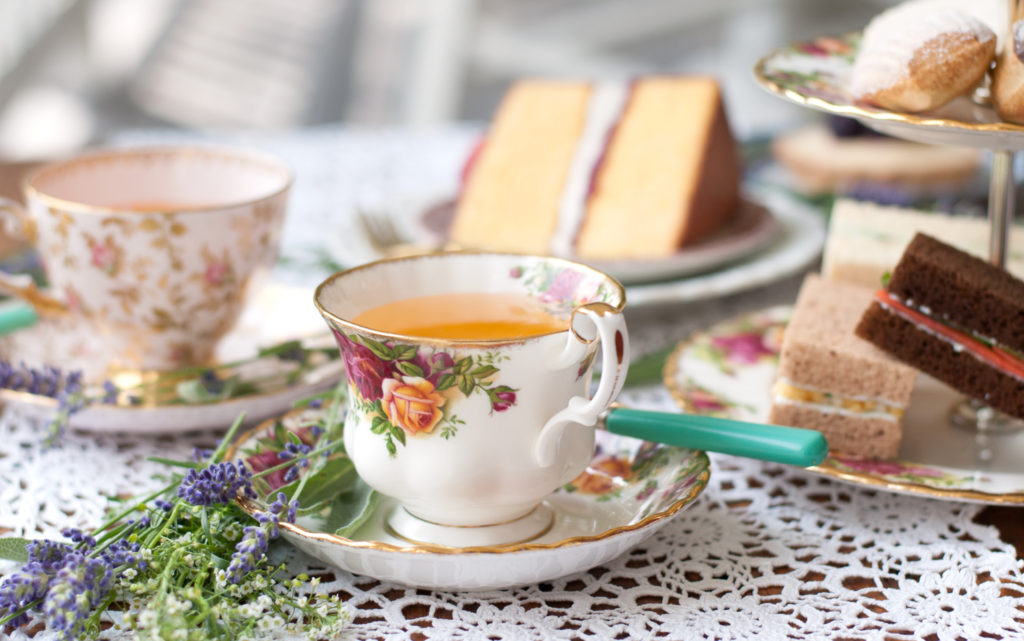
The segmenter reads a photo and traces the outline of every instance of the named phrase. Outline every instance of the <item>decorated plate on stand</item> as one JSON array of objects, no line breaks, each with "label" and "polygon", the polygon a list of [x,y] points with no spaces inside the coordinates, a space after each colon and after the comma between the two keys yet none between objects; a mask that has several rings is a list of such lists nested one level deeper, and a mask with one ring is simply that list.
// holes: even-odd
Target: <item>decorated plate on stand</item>
[{"label": "decorated plate on stand", "polygon": [[836,37],[820,37],[809,41],[794,43],[769,53],[757,63],[754,70],[757,81],[770,92],[805,107],[858,119],[865,125],[885,134],[924,143],[966,146],[988,149],[1024,149],[1024,127],[1003,121],[983,99],[962,95],[937,110],[915,114],[893,112],[881,108],[855,102],[846,89],[860,40],[860,33]]},{"label": "decorated plate on stand", "polygon": [[[710,474],[708,458],[704,452],[656,444],[598,431],[595,455],[588,469],[572,483],[552,493],[544,503],[556,515],[552,526],[532,541],[484,548],[411,543],[394,535],[383,521],[394,501],[371,492],[359,479],[344,453],[331,453],[326,460],[310,457],[312,474],[299,496],[304,509],[294,523],[281,523],[282,536],[301,550],[345,571],[419,588],[453,590],[488,590],[535,583],[586,570],[611,560],[661,529],[670,519],[691,505],[707,484]],[[325,409],[300,409],[266,422],[237,440],[228,457],[244,461],[255,473],[281,464],[294,454],[279,455],[280,451],[301,449],[328,450],[331,442],[339,441],[343,409],[331,415],[330,405]],[[304,478],[289,479],[283,471],[271,473],[257,485],[272,498],[281,490],[291,498]],[[265,502],[257,500],[241,504],[250,514],[261,509]]]},{"label": "decorated plate on stand", "polygon": [[289,409],[294,402],[331,388],[344,374],[336,344],[311,303],[312,294],[309,290],[272,284],[261,289],[247,307],[235,328],[223,339],[216,352],[217,361],[209,366],[188,368],[160,374],[108,373],[96,369],[105,359],[71,320],[44,318],[31,327],[0,337],[0,402],[27,416],[50,422],[74,406],[66,422],[73,429],[98,432],[167,433],[227,427],[243,412],[250,424]]},{"label": "decorated plate on stand", "polygon": [[[920,375],[903,422],[903,437],[898,456],[893,459],[866,459],[832,451],[821,465],[807,469],[813,472],[866,487],[943,499],[996,504],[1024,504],[1024,475],[1020,463],[1024,458],[1024,433],[983,435],[951,425],[948,414],[962,398],[957,392],[928,377]],[[677,403],[687,412],[762,423],[767,419],[780,346],[792,308],[782,305],[726,320],[681,342],[665,362],[664,381]]]}]

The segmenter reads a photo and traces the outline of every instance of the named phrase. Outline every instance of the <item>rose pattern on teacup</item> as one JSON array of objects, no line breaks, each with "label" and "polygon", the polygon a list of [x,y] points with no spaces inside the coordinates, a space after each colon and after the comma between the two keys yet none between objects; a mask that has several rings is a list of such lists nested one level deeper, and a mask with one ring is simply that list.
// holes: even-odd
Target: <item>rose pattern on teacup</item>
[{"label": "rose pattern on teacup", "polygon": [[536,262],[526,267],[516,266],[509,270],[509,277],[522,281],[525,291],[543,303],[547,312],[557,315],[569,313],[584,303],[599,302],[612,303],[618,294],[608,283],[606,279],[597,274],[585,274],[573,267],[547,262]]},{"label": "rose pattern on teacup", "polygon": [[[555,258],[495,253],[451,252],[379,261],[334,274],[318,286],[314,301],[329,326],[340,333],[339,344],[347,364],[350,402],[344,430],[345,447],[361,479],[377,491],[396,500],[398,507],[382,517],[396,533],[412,540],[450,545],[491,545],[532,539],[550,526],[551,511],[540,504],[551,492],[571,482],[593,458],[595,423],[619,392],[628,364],[628,336],[623,315],[625,292],[615,280],[586,266]],[[420,337],[360,325],[351,320],[371,309],[410,298],[468,292],[489,292],[529,297],[568,321],[565,330],[488,340]],[[596,386],[591,385],[591,370],[580,374],[581,364],[593,365],[593,352],[600,352],[602,374]],[[607,291],[609,302],[577,299],[585,293]],[[583,277],[561,273],[567,268]]]},{"label": "rose pattern on teacup", "polygon": [[497,383],[501,362],[509,358],[497,351],[474,352],[465,355],[425,346],[407,345],[392,341],[378,341],[357,333],[347,334],[332,328],[345,363],[352,405],[371,420],[371,432],[381,436],[390,457],[396,457],[399,445],[406,445],[408,437],[428,437],[436,434],[446,440],[455,436],[464,421],[455,414],[449,401],[459,396],[468,397],[474,394],[486,394],[492,412],[504,412],[516,404],[518,389]]}]

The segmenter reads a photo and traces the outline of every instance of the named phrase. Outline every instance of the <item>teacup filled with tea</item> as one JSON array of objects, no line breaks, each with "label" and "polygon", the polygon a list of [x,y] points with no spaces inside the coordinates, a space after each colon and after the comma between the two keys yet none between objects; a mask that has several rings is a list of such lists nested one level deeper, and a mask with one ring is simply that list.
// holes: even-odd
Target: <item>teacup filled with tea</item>
[{"label": "teacup filled with tea", "polygon": [[12,201],[0,201],[0,214],[35,246],[45,267],[49,290],[42,293],[24,279],[0,275],[0,290],[19,295],[35,305],[41,314],[69,316],[108,359],[104,368],[110,376],[123,371],[168,370],[209,361],[220,338],[235,324],[250,290],[277,258],[292,172],[276,159],[247,151],[195,146],[112,149],[87,153],[40,168],[25,180],[27,211]]},{"label": "teacup filled with tea", "polygon": [[[550,493],[582,472],[594,453],[594,424],[620,391],[629,362],[628,337],[622,313],[626,296],[618,281],[594,269],[564,259],[493,253],[447,253],[379,261],[332,275],[316,289],[315,302],[336,337],[346,364],[350,395],[344,434],[345,447],[361,478],[375,490],[397,499],[399,506],[384,518],[394,535],[411,541],[458,546],[493,545],[529,541],[551,528],[554,514],[543,502]],[[591,396],[591,373],[597,353],[601,353],[601,378]]]}]

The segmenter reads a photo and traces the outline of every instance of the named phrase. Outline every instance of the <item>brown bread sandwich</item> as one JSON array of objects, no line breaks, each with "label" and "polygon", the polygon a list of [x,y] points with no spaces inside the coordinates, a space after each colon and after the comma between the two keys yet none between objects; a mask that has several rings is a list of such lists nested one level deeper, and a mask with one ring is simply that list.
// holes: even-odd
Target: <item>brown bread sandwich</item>
[{"label": "brown bread sandwich", "polygon": [[907,247],[893,272],[886,289],[876,292],[874,301],[861,318],[855,333],[892,355],[962,392],[1010,415],[1024,417],[1024,284],[1006,271],[919,232]]}]

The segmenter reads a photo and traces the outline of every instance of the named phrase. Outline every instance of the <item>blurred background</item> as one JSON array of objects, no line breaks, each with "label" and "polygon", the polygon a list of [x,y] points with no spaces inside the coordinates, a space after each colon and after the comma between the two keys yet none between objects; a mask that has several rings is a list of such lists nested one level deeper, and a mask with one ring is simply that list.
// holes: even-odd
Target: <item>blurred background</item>
[{"label": "blurred background", "polygon": [[510,80],[525,75],[622,79],[639,73],[673,72],[709,73],[721,78],[732,123],[739,138],[770,132],[813,117],[811,113],[768,95],[754,84],[751,69],[760,56],[792,40],[858,29],[889,3],[879,0],[838,1],[834,0],[0,0],[0,161],[13,162],[57,157],[126,129],[281,130],[329,123],[426,128],[453,121],[487,121]]}]

